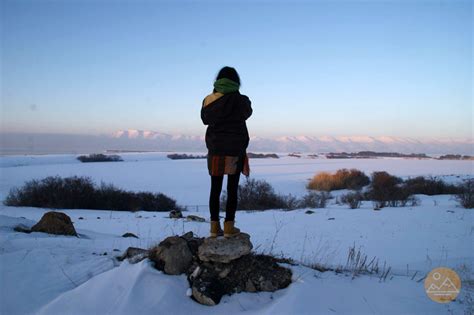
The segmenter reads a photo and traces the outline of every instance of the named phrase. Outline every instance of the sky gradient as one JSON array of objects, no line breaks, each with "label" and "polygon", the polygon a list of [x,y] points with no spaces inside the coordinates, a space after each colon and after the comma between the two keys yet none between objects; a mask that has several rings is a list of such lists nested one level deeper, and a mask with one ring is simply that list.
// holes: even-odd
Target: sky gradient
[{"label": "sky gradient", "polygon": [[1,72],[2,132],[100,134],[125,129],[153,130],[167,133],[201,135],[206,130],[200,119],[200,108],[203,97],[211,92],[215,76],[222,65],[234,66],[240,74],[242,83],[241,92],[251,98],[254,114],[247,123],[251,135],[266,136],[297,135],[356,135],[413,137],[472,138],[473,107],[472,100],[472,1],[316,1],[308,2],[230,1],[24,1],[1,1]]}]

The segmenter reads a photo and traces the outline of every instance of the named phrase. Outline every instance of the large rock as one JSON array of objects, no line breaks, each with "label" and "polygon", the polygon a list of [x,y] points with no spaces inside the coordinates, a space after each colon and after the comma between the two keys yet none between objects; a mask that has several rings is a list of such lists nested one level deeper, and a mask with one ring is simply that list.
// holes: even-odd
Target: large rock
[{"label": "large rock", "polygon": [[237,235],[230,238],[219,237],[213,238],[206,238],[203,244],[199,247],[198,252],[199,259],[203,261],[209,261],[221,263],[228,263],[245,255],[249,254],[253,247],[250,241],[250,236],[245,233],[241,233]]},{"label": "large rock", "polygon": [[186,239],[178,236],[173,236],[165,239],[157,246],[151,249],[149,253],[149,258],[155,262],[155,267],[160,270],[164,271],[166,274],[175,275],[181,274],[187,272],[193,260],[193,256]]},{"label": "large rock", "polygon": [[62,235],[70,235],[77,236],[77,234],[70,218],[70,217],[65,214],[60,212],[52,211],[45,213],[38,223],[34,225],[31,229],[32,232],[42,232],[51,234]]}]

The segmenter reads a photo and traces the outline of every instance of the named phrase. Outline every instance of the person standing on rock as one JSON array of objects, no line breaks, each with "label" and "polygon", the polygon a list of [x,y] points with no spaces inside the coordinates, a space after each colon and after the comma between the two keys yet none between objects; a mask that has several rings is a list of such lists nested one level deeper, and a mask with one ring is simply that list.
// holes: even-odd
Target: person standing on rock
[{"label": "person standing on rock", "polygon": [[[209,174],[211,178],[211,186],[209,203],[211,222],[210,237],[220,236],[229,237],[240,233],[239,229],[234,226],[235,214],[237,207],[237,197],[240,172],[249,177],[249,166],[246,152],[249,142],[249,135],[245,121],[252,115],[251,100],[246,96],[239,93],[240,79],[236,70],[231,67],[223,67],[219,72],[214,83],[214,92],[205,97],[202,103],[201,118],[204,124],[208,125],[205,138],[208,151],[207,162]],[[219,218],[220,196],[225,173],[227,176],[227,195],[226,214],[223,231],[221,227]]]}]

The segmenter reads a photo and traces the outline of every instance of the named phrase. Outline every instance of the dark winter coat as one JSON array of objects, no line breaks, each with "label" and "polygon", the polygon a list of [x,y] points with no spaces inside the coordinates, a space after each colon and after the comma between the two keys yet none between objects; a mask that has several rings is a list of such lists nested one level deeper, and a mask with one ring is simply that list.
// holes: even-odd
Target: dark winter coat
[{"label": "dark winter coat", "polygon": [[208,126],[205,137],[208,150],[210,155],[220,155],[237,156],[245,153],[249,143],[249,136],[245,120],[246,121],[252,114],[251,102],[247,96],[241,94],[237,91],[228,94],[216,93],[211,94],[204,99],[201,111],[201,118],[204,124]]}]

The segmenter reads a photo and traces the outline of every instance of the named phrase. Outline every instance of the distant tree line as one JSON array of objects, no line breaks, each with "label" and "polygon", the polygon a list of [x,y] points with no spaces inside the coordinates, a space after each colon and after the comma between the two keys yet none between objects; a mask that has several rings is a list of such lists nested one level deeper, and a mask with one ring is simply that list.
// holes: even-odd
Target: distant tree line
[{"label": "distant tree line", "polygon": [[[394,158],[405,158],[428,159],[434,158],[423,153],[415,153],[407,154],[395,152],[385,152],[363,151],[358,152],[352,153],[343,152],[333,153],[333,152],[325,154],[326,158],[331,159],[341,159],[364,158],[381,158],[385,157]],[[447,154],[439,157],[436,159],[443,160],[474,160],[473,156],[466,155],[452,154]]]},{"label": "distant tree line", "polygon": [[431,158],[423,153],[418,154],[414,153],[410,154],[406,154],[394,152],[383,152],[363,151],[359,151],[361,152],[351,153],[342,152],[340,153],[330,153],[326,154],[326,158],[331,159],[338,159],[361,158],[375,158],[379,157],[410,158]]},{"label": "distant tree line", "polygon": [[254,153],[251,152],[247,153],[248,158],[274,158],[278,159],[279,157],[278,155],[274,153],[266,154]]},{"label": "distant tree line", "polygon": [[116,162],[123,161],[123,159],[118,155],[114,155],[96,154],[91,154],[87,155],[82,155],[76,158],[80,161],[85,163],[88,162]]},{"label": "distant tree line", "polygon": [[448,155],[443,155],[438,158],[438,159],[443,160],[474,160],[474,156],[464,155],[446,154]]},{"label": "distant tree line", "polygon": [[174,160],[189,159],[206,159],[207,157],[207,155],[197,155],[179,154],[169,154],[166,156],[170,159]]}]

